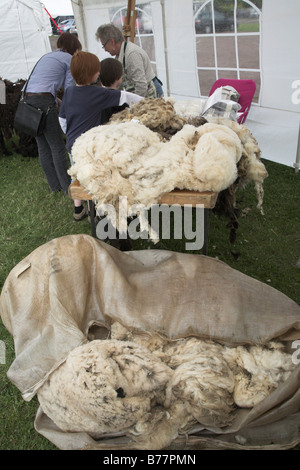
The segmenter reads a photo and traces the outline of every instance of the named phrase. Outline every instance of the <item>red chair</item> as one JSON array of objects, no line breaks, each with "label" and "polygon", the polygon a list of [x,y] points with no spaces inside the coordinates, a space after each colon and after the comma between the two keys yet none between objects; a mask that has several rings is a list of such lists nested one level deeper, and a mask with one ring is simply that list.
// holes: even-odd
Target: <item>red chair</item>
[{"label": "red chair", "polygon": [[241,106],[239,113],[242,113],[238,120],[238,124],[243,124],[246,120],[248,113],[250,109],[253,98],[256,88],[256,84],[252,79],[246,80],[231,79],[227,79],[219,78],[213,85],[210,91],[209,96],[218,88],[224,86],[232,86],[240,95],[239,101],[238,101]]}]

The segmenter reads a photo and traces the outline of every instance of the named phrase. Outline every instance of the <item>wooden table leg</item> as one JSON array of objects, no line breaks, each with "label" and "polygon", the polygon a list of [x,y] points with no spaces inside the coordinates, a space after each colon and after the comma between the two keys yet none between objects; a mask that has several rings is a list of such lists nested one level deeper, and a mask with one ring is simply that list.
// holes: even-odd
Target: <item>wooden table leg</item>
[{"label": "wooden table leg", "polygon": [[202,253],[203,255],[207,255],[208,243],[209,223],[209,209],[205,208],[204,209],[204,243],[202,249]]},{"label": "wooden table leg", "polygon": [[95,222],[96,218],[96,214],[95,205],[93,201],[92,200],[88,200],[88,207],[90,218],[91,228],[92,236],[95,238],[97,238],[96,233],[96,224]]}]

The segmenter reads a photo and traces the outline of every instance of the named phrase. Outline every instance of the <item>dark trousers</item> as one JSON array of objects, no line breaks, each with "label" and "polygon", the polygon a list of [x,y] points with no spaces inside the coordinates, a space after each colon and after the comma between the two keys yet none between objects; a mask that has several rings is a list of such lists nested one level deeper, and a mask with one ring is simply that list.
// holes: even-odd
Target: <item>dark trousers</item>
[{"label": "dark trousers", "polygon": [[56,102],[53,96],[47,95],[31,95],[27,97],[27,102],[46,111],[48,111],[45,128],[42,135],[36,138],[40,162],[50,188],[54,192],[62,190],[66,193],[68,193],[68,188],[71,182],[71,178],[68,174],[69,162],[62,131],[59,123]]}]

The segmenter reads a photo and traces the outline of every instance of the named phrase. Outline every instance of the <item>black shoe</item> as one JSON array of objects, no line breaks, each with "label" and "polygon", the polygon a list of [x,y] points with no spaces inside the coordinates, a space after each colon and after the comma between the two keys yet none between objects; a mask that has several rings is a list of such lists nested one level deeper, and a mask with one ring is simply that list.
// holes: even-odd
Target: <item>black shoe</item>
[{"label": "black shoe", "polygon": [[86,207],[83,207],[82,211],[79,213],[74,212],[73,217],[75,221],[80,221],[84,219],[88,216],[88,211]]}]

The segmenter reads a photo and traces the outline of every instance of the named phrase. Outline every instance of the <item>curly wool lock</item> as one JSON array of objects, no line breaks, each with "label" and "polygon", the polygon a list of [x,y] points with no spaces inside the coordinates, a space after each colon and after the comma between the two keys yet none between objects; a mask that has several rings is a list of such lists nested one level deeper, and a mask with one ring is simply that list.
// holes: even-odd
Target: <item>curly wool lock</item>
[{"label": "curly wool lock", "polygon": [[160,136],[168,139],[182,128],[185,124],[189,123],[188,119],[177,114],[173,105],[172,102],[163,98],[158,98],[154,99],[143,99],[133,106],[113,115],[108,123],[118,123],[127,122],[133,120],[137,120],[151,130],[157,132]]}]

